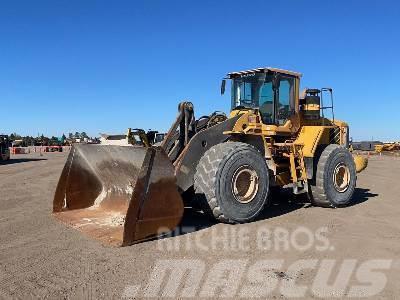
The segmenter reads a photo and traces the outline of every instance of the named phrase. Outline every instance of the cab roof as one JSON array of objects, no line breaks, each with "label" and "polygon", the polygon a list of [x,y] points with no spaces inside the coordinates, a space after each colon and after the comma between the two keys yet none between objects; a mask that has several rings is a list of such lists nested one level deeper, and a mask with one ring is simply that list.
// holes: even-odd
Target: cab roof
[{"label": "cab roof", "polygon": [[251,74],[256,73],[263,73],[276,72],[288,75],[293,76],[300,78],[302,75],[302,74],[297,72],[281,69],[269,67],[262,67],[258,68],[241,71],[235,72],[231,72],[227,74],[228,78],[234,78],[239,77],[243,75]]}]

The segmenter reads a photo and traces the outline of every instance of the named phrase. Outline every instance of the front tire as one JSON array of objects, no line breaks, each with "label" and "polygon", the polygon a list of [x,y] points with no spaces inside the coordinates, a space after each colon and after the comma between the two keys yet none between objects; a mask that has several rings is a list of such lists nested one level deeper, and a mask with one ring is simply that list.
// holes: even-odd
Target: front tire
[{"label": "front tire", "polygon": [[339,207],[348,205],[352,199],[356,184],[356,170],[353,158],[348,149],[338,145],[334,144],[327,146],[323,151],[318,161],[315,178],[315,182],[310,185],[311,193],[311,200],[314,205],[325,207]]},{"label": "front tire", "polygon": [[219,221],[230,223],[242,223],[251,221],[260,213],[266,203],[269,189],[269,181],[268,168],[264,157],[260,152],[250,145],[238,142],[228,142],[216,145],[209,149],[200,160],[197,167],[194,182],[195,193],[206,201],[206,206],[205,211],[210,213]]}]

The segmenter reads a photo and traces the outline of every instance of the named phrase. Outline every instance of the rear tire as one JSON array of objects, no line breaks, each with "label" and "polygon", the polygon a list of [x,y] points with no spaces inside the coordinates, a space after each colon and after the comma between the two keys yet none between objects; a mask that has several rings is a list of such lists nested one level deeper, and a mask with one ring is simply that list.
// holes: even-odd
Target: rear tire
[{"label": "rear tire", "polygon": [[252,146],[248,144],[237,142],[227,142],[213,146],[207,151],[200,160],[197,167],[194,182],[195,193],[199,197],[206,203],[204,211],[209,213],[221,222],[234,223],[242,223],[251,221],[261,212],[267,200],[269,185],[269,179],[268,168],[265,159],[260,152]]},{"label": "rear tire", "polygon": [[328,207],[339,207],[348,205],[352,199],[356,184],[356,170],[353,158],[348,149],[338,145],[333,144],[326,147],[319,158],[314,182],[310,186],[312,203],[317,206]]}]

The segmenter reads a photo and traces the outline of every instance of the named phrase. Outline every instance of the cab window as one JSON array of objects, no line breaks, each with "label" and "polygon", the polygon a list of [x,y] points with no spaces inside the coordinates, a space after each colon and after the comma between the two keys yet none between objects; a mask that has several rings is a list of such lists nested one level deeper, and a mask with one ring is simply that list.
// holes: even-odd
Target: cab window
[{"label": "cab window", "polygon": [[277,121],[278,125],[284,125],[288,119],[294,112],[294,78],[281,76],[283,77],[280,78],[279,91],[277,107]]},{"label": "cab window", "polygon": [[232,87],[232,109],[241,106],[248,108],[259,108],[262,118],[264,124],[269,124],[284,125],[289,117],[294,113],[294,89],[295,79],[292,77],[279,74],[262,74],[251,74],[239,78],[235,78]]},{"label": "cab window", "polygon": [[274,121],[274,94],[273,90],[272,81],[270,80],[271,81],[266,81],[263,85],[261,89],[260,96],[260,106],[259,108],[263,121],[264,124],[272,124]]}]

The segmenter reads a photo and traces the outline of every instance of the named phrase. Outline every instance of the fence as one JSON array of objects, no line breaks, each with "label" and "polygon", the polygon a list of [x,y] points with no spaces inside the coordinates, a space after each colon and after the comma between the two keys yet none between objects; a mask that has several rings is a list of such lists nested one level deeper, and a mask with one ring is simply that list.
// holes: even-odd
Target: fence
[{"label": "fence", "polygon": [[10,153],[15,155],[18,154],[41,153],[48,152],[66,152],[70,151],[71,147],[72,146],[29,146],[27,147],[10,147]]}]

